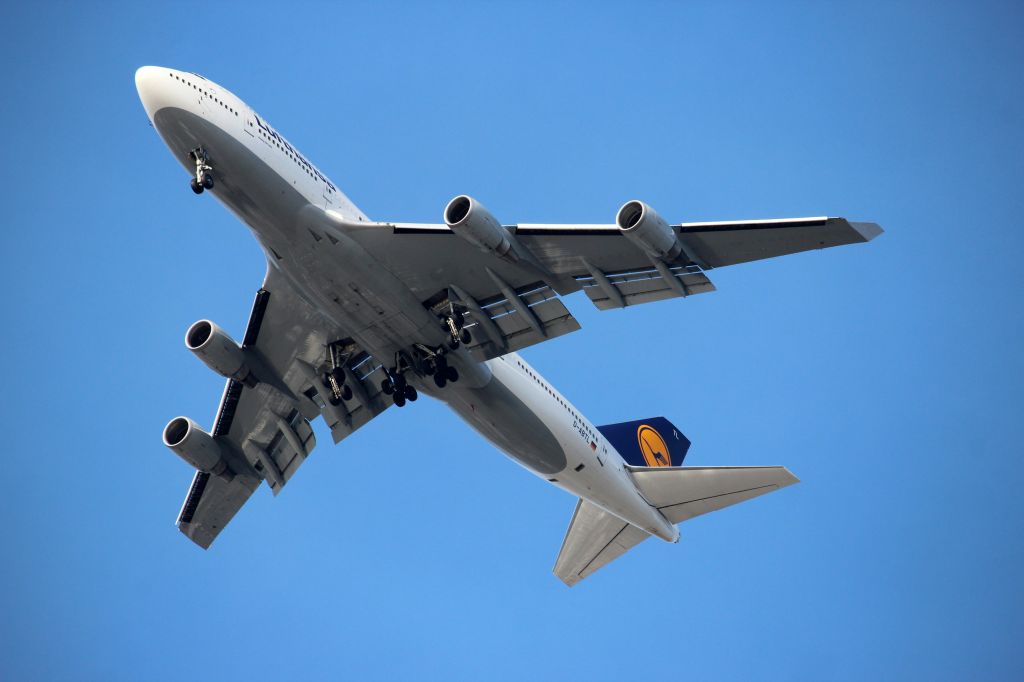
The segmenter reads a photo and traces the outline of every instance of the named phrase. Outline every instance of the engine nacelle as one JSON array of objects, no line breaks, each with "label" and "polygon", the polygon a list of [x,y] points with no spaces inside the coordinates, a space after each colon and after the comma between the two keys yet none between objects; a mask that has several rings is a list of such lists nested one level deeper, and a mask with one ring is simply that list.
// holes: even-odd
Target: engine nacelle
[{"label": "engine nacelle", "polygon": [[450,201],[444,211],[444,220],[452,232],[481,249],[512,260],[518,259],[512,246],[509,232],[490,214],[484,206],[469,196],[460,195]]},{"label": "engine nacelle", "polygon": [[254,381],[243,350],[231,337],[218,326],[209,320],[200,320],[188,328],[185,339],[186,346],[210,368],[217,373],[225,377],[253,385]]},{"label": "engine nacelle", "polygon": [[616,223],[621,233],[650,255],[669,261],[673,260],[682,252],[682,247],[670,225],[656,213],[649,205],[636,200],[625,203],[619,210],[616,216]]},{"label": "engine nacelle", "polygon": [[201,471],[214,474],[220,474],[224,472],[227,466],[224,460],[219,446],[211,435],[190,419],[185,417],[177,417],[169,422],[163,432],[163,443],[184,460],[195,468]]}]

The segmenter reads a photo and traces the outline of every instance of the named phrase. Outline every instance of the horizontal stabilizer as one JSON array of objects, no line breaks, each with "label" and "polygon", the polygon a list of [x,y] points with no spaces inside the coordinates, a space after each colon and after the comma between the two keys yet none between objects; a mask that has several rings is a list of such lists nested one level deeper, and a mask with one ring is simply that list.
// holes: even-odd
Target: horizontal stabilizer
[{"label": "horizontal stabilizer", "polygon": [[651,536],[646,532],[625,522],[588,501],[580,498],[569,526],[554,568],[555,575],[570,587],[621,555],[643,540]]},{"label": "horizontal stabilizer", "polygon": [[780,466],[762,467],[628,467],[643,497],[671,522],[676,523],[750,499],[798,482],[797,478],[784,467]]},{"label": "horizontal stabilizer", "polygon": [[[672,523],[678,523],[785,487],[799,481],[784,467],[629,467],[629,471],[643,497]],[[579,500],[554,567],[554,574],[570,587],[651,536],[647,533],[584,499]]]}]

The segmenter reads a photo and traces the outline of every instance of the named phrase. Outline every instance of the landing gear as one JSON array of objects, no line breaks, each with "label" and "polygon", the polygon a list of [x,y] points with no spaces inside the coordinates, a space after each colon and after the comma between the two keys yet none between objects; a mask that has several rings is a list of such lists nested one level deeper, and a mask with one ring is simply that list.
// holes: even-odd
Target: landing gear
[{"label": "landing gear", "polygon": [[462,312],[457,310],[452,305],[450,314],[443,317],[442,323],[449,335],[448,346],[451,350],[457,349],[460,344],[468,344],[472,341],[472,337],[469,331],[464,328],[465,318]]},{"label": "landing gear", "polygon": [[213,169],[208,162],[208,156],[206,150],[201,147],[189,152],[189,157],[195,164],[195,172],[191,184],[192,191],[197,194],[201,194],[205,190],[213,189],[214,185],[214,179],[212,173]]},{"label": "landing gear", "polygon": [[346,383],[347,377],[344,367],[346,358],[342,356],[341,349],[335,344],[331,344],[328,349],[328,355],[330,370],[323,375],[321,380],[323,385],[327,390],[327,400],[333,406],[341,405],[343,401],[351,400],[354,394],[352,388]]}]

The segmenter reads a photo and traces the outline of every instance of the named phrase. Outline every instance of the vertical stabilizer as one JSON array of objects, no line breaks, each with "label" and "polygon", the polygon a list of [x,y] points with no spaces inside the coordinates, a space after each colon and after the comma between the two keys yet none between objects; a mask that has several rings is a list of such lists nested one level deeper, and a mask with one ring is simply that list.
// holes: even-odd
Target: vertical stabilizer
[{"label": "vertical stabilizer", "polygon": [[681,466],[691,443],[670,421],[663,417],[653,417],[647,419],[606,425],[597,427],[628,464],[635,466],[658,467]]}]

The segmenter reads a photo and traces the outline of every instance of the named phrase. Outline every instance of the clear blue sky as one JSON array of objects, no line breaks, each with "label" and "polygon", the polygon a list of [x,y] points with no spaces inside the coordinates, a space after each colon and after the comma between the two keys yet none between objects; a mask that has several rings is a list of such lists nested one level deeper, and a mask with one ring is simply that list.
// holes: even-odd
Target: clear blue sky
[{"label": "clear blue sky", "polygon": [[[707,680],[1020,679],[1024,672],[1022,392],[1023,16],[1019,3],[776,3],[353,5],[282,3],[2,4],[5,162],[2,168],[5,315],[2,362],[5,481],[0,506],[4,527],[0,573],[0,677],[7,679],[694,679]],[[584,330],[524,354],[597,424],[665,414],[692,439],[691,465],[787,464],[802,484],[684,525],[678,546],[651,541],[569,591],[549,573],[575,501],[522,471],[433,401],[388,413],[336,448],[319,426],[321,446],[278,500],[261,489],[208,553],[196,549],[172,526],[192,473],[160,444],[160,429],[175,414],[211,422],[223,384],[182,347],[187,324],[207,316],[240,337],[265,265],[249,232],[209,196],[197,197],[146,119],[134,88],[133,71],[148,63],[207,74],[254,106],[374,218],[434,222],[453,195],[470,192],[505,222],[610,222],[622,201],[642,197],[672,221],[832,215],[880,222],[888,232],[874,243],[714,271],[716,294],[600,314],[580,294],[567,300]]]}]

